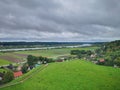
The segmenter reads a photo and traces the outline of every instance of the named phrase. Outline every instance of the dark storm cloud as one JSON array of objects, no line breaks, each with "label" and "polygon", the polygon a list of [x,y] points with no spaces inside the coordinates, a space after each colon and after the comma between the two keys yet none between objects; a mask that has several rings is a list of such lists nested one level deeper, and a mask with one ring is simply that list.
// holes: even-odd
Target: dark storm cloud
[{"label": "dark storm cloud", "polygon": [[119,19],[120,11],[120,1],[118,0],[68,0],[0,0],[0,41],[17,41],[21,40],[26,41],[109,41],[113,40],[120,39],[120,31],[119,33],[120,27],[120,17]]}]

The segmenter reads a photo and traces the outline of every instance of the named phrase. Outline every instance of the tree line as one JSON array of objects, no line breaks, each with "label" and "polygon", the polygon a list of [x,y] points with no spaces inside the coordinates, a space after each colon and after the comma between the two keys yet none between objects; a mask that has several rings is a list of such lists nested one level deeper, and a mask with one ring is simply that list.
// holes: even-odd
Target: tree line
[{"label": "tree line", "polygon": [[[71,54],[74,55],[75,55],[79,58],[84,58],[91,61],[98,61],[97,64],[108,66],[112,66],[116,65],[116,66],[120,67],[120,40],[116,40],[116,41],[109,42],[104,44],[99,48],[92,51],[90,50],[84,51],[86,50],[71,50]],[[101,58],[105,60],[104,62],[99,62],[99,61]],[[94,57],[91,57],[92,54]]]}]

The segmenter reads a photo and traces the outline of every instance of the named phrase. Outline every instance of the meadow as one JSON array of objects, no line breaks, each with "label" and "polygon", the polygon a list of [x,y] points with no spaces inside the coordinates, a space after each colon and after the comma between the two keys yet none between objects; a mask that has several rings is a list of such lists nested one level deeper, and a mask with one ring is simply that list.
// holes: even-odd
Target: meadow
[{"label": "meadow", "polygon": [[99,47],[81,47],[79,48],[64,48],[56,49],[52,49],[38,50],[26,51],[22,51],[16,52],[14,53],[25,54],[29,55],[40,56],[51,57],[55,57],[63,55],[70,55],[70,51],[73,50],[94,50]]},{"label": "meadow", "polygon": [[56,58],[60,56],[65,56],[70,55],[70,51],[73,50],[78,50],[76,49],[83,50],[93,50],[99,47],[81,47],[79,48],[67,48],[55,49],[51,49],[39,50],[35,50],[23,51],[9,52],[2,53],[1,51],[0,56],[0,65],[3,65],[11,63],[22,62],[26,60],[27,56],[28,55],[41,56],[53,58]]},{"label": "meadow", "polygon": [[[96,65],[90,62],[82,60],[70,60],[72,61],[68,61],[59,63],[53,63],[49,64],[46,68],[41,71],[37,72],[36,74],[32,75],[32,77],[25,81],[19,84],[3,88],[0,89],[1,90],[120,90],[120,81],[119,83],[120,77],[120,70],[119,68],[115,68],[102,66]],[[37,68],[40,69],[41,69],[41,66]],[[36,70],[35,68],[32,72],[35,70]],[[29,73],[30,75],[30,72]],[[19,78],[18,79],[19,81]]]},{"label": "meadow", "polygon": [[0,60],[0,65],[4,65],[12,63],[11,62],[7,60],[1,59]]}]

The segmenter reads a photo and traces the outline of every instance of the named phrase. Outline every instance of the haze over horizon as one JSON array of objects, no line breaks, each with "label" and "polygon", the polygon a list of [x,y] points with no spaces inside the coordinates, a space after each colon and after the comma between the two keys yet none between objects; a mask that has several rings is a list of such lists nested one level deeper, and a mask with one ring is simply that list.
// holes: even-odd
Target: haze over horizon
[{"label": "haze over horizon", "polygon": [[5,41],[25,41],[29,42],[33,41],[44,42],[90,42],[98,42],[107,41],[120,40],[120,0],[0,0],[0,42]]}]

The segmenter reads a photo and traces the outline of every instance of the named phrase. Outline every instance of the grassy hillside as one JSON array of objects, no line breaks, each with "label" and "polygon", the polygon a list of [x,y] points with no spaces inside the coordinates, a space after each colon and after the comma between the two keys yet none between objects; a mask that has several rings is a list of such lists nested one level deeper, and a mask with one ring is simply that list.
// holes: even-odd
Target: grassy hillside
[{"label": "grassy hillside", "polygon": [[32,76],[33,77],[20,84],[4,88],[0,89],[1,90],[120,90],[120,81],[119,83],[120,77],[120,69],[118,68],[106,67],[93,64],[90,62],[79,60],[73,60],[73,61],[58,63],[54,63],[50,64],[43,70]]},{"label": "grassy hillside", "polygon": [[116,65],[120,67],[120,40],[115,40],[117,41],[108,42],[101,46],[102,47],[96,50],[97,58],[104,58],[106,62],[103,64],[108,66],[112,66]]},{"label": "grassy hillside", "polygon": [[105,44],[105,51],[108,52],[119,51],[120,49],[120,40],[115,40],[117,41],[113,41]]}]

